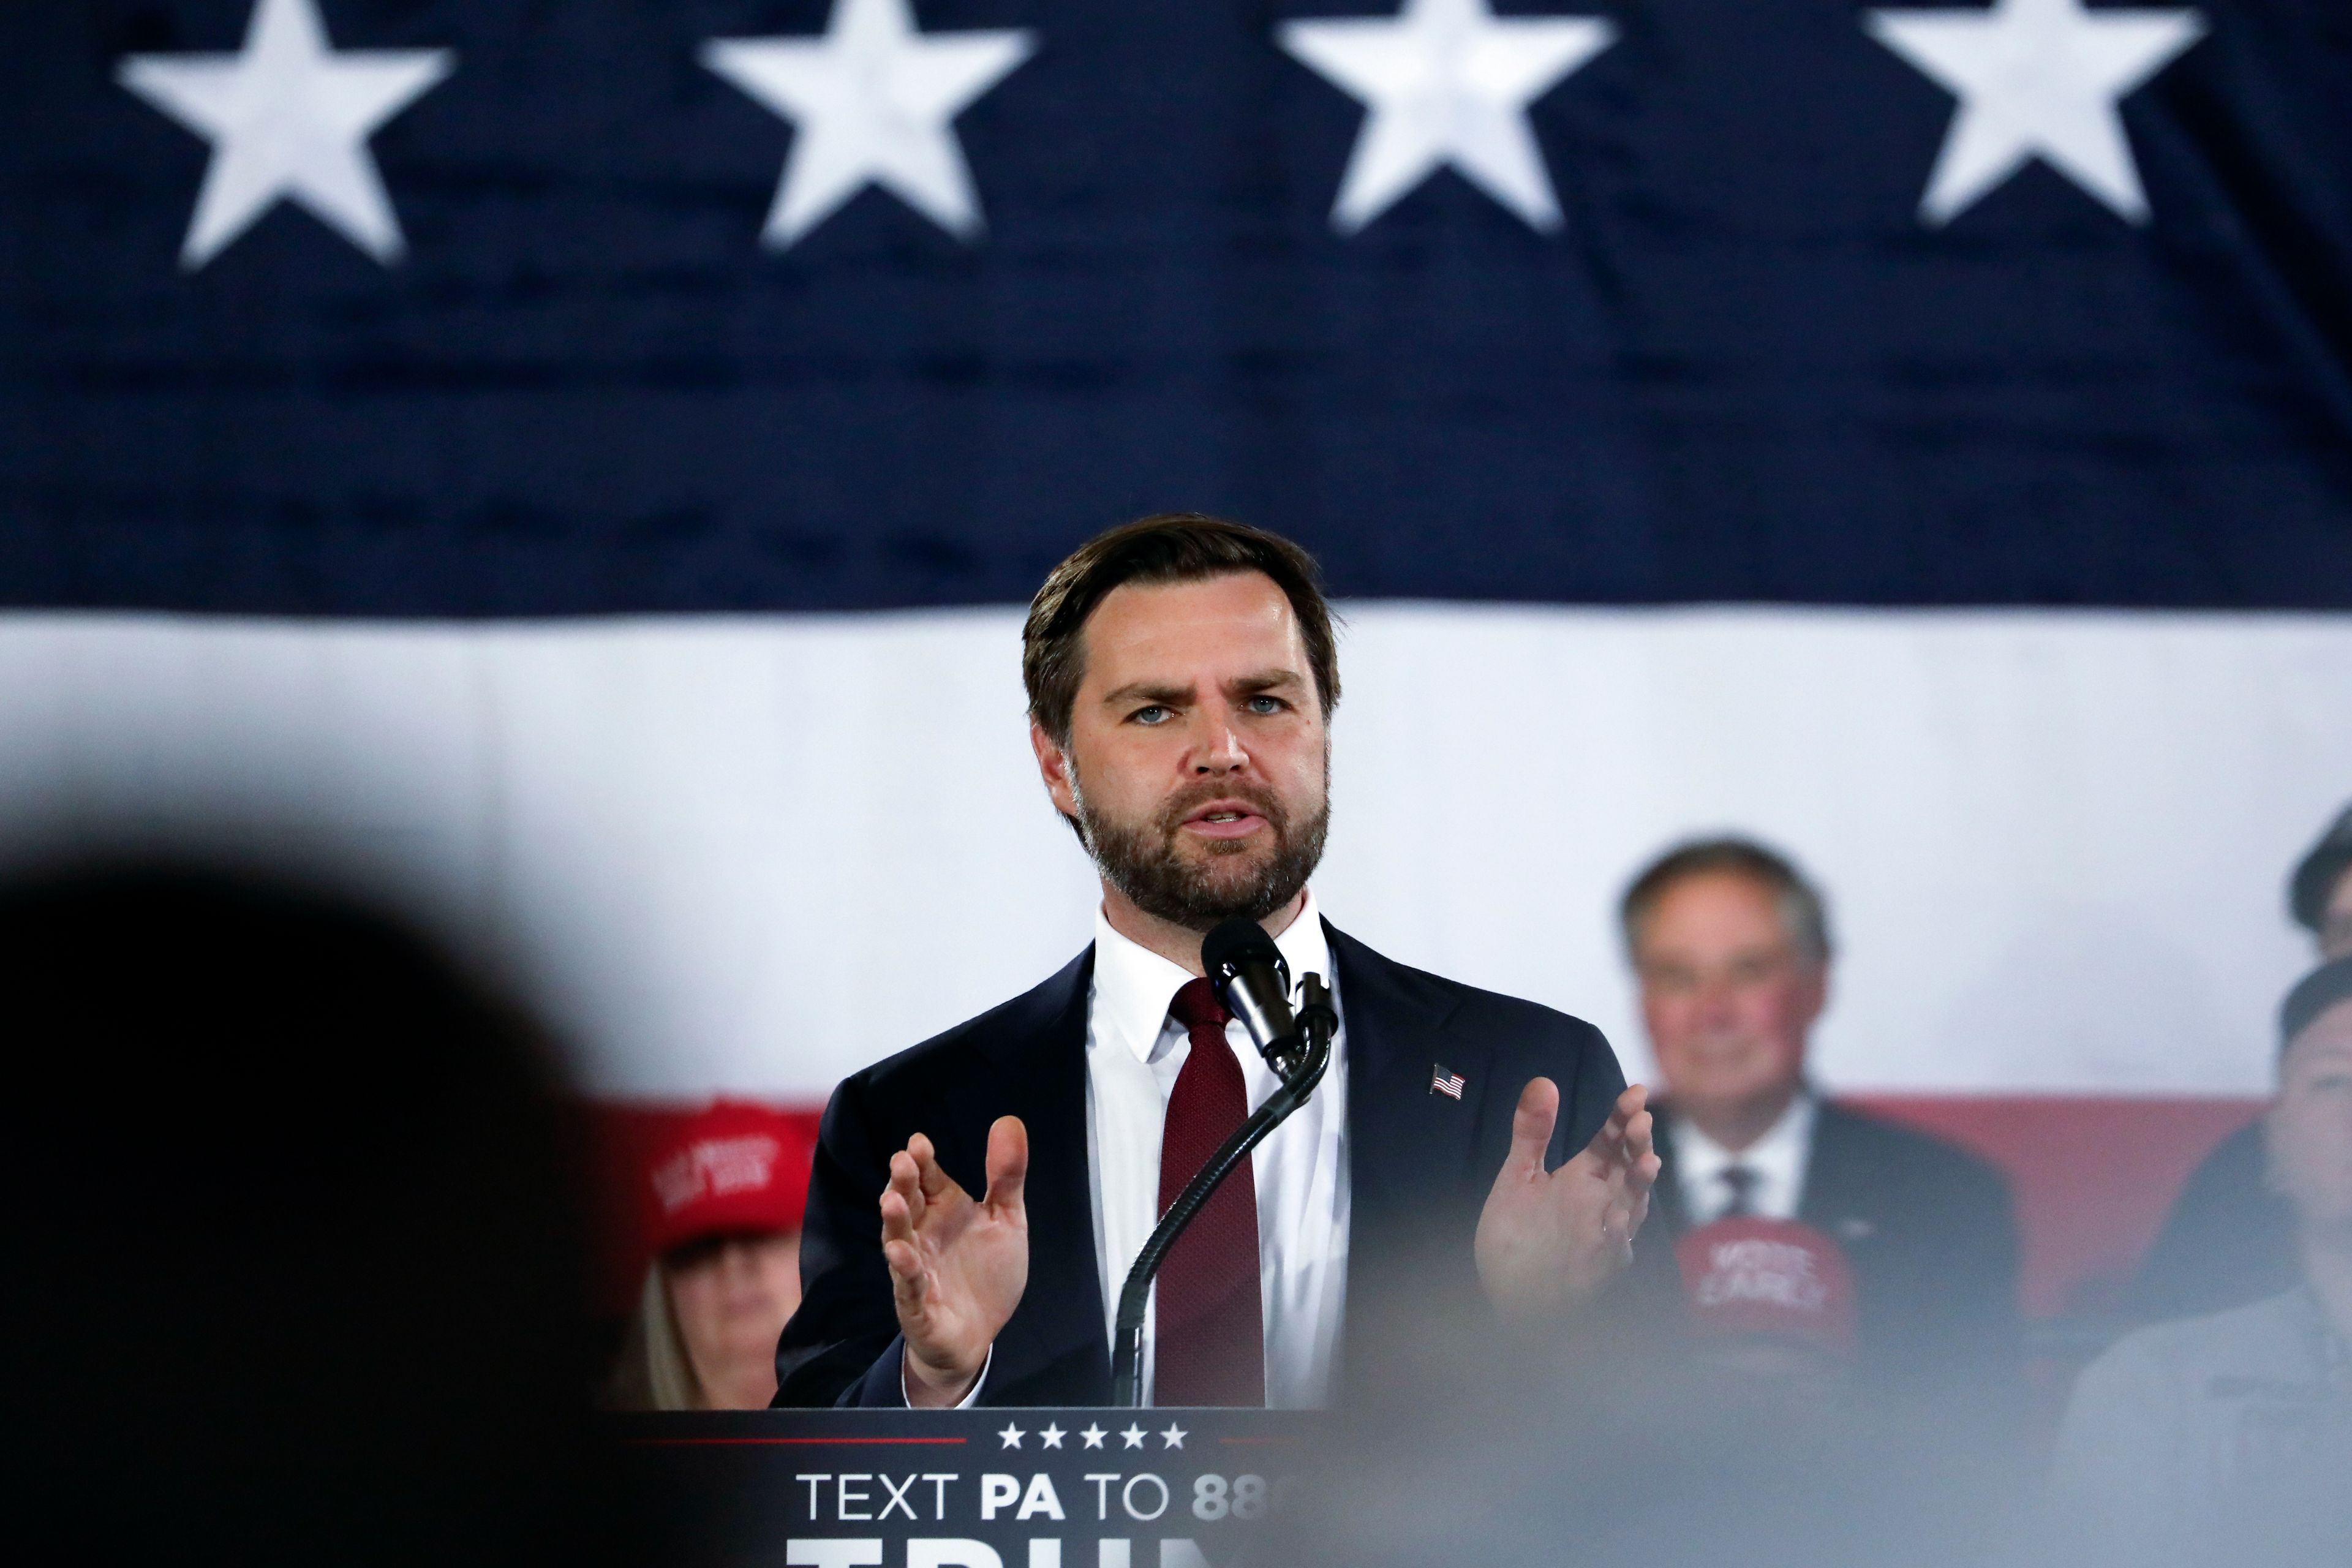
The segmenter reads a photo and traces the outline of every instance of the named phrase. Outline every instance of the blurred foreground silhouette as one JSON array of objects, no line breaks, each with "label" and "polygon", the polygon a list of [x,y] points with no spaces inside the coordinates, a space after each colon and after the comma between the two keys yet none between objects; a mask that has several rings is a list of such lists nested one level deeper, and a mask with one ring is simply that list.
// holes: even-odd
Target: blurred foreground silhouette
[{"label": "blurred foreground silhouette", "polygon": [[594,1347],[583,1315],[586,1232],[573,1128],[551,1054],[527,1019],[408,930],[332,897],[186,868],[118,867],[46,874],[0,890],[0,979],[15,1072],[0,1142],[6,1171],[11,1345],[22,1368],[7,1504],[19,1563],[602,1563],[627,1554],[605,1510],[586,1405]]}]

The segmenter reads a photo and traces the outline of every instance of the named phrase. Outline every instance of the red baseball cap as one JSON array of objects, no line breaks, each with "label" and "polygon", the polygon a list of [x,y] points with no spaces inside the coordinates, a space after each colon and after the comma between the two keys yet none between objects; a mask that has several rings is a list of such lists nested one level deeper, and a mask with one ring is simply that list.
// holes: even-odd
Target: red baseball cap
[{"label": "red baseball cap", "polygon": [[1750,1217],[1720,1221],[1687,1234],[1676,1244],[1676,1254],[1695,1325],[1701,1333],[1712,1337],[1761,1339],[1845,1354],[1853,1352],[1855,1335],[1855,1293],[1851,1266],[1842,1247],[1823,1232],[1798,1223]]},{"label": "red baseball cap", "polygon": [[801,1123],[767,1107],[742,1101],[719,1100],[680,1125],[648,1163],[645,1174],[649,1240],[659,1253],[712,1236],[730,1233],[797,1231],[802,1226],[814,1153]]}]

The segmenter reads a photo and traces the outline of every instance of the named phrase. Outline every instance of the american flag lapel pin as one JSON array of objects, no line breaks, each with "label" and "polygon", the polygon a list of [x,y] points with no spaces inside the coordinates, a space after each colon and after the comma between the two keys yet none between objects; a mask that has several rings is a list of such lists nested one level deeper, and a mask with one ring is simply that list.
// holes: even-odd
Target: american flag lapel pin
[{"label": "american flag lapel pin", "polygon": [[1441,1064],[1433,1064],[1430,1090],[1431,1094],[1444,1094],[1459,1102],[1463,1099],[1465,1082],[1462,1075],[1451,1072]]}]

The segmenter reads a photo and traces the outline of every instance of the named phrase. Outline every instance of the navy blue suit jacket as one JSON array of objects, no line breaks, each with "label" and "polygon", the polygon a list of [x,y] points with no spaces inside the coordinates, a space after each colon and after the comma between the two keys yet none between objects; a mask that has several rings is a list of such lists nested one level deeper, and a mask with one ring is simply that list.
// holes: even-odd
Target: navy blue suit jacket
[{"label": "navy blue suit jacket", "polygon": [[[1025,1188],[1031,1258],[1025,1293],[996,1342],[981,1402],[999,1405],[1100,1405],[1109,1399],[1109,1352],[1095,1247],[1087,1140],[1085,1049],[1093,948],[1033,991],[842,1082],[824,1113],[801,1245],[804,1300],[782,1333],[777,1354],[780,1405],[899,1405],[902,1351],[880,1239],[878,1206],[890,1157],[918,1131],[929,1135],[947,1173],[975,1195],[983,1191],[986,1131],[1000,1116],[1022,1118],[1032,1157]],[[1344,1024],[1349,1078],[1350,1305],[1381,1280],[1411,1276],[1426,1288],[1431,1258],[1459,1289],[1475,1290],[1472,1245],[1480,1207],[1508,1148],[1516,1098],[1532,1077],[1552,1078],[1563,1096],[1549,1163],[1582,1147],[1604,1122],[1624,1081],[1613,1051],[1593,1026],[1531,1003],[1475,989],[1395,963],[1327,925]],[[1465,1079],[1461,1100],[1431,1092],[1433,1067]]]}]

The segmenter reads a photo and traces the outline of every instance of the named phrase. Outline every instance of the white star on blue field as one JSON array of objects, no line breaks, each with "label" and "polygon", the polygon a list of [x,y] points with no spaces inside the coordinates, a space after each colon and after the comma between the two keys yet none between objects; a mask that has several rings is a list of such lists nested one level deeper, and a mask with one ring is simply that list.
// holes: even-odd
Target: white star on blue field
[{"label": "white star on blue field", "polygon": [[213,259],[282,199],[294,201],[380,263],[390,264],[404,254],[404,238],[367,143],[373,132],[452,73],[456,57],[449,49],[336,51],[311,0],[257,0],[241,53],[140,55],[125,58],[116,75],[121,85],[212,142],[213,153],[182,252],[182,266],[194,271]]},{"label": "white star on blue field", "polygon": [[924,34],[917,29],[907,0],[837,0],[826,32],[817,36],[709,40],[699,53],[703,64],[794,125],[793,142],[761,237],[772,249],[791,247],[869,184],[881,186],[960,239],[975,239],[983,228],[980,201],[952,121],[1032,55],[1034,35],[1021,28]]},{"label": "white star on blue field", "polygon": [[1874,37],[1959,99],[1920,207],[1922,220],[1934,226],[1948,223],[2037,157],[2130,222],[2146,223],[2149,208],[2118,110],[2119,102],[2205,35],[2205,23],[2197,10],[2085,9],[2079,0],[2000,0],[1988,9],[1876,10],[1863,24]]},{"label": "white star on blue field", "polygon": [[1359,231],[1444,167],[1450,167],[1538,230],[1557,229],[1564,222],[1559,202],[1527,116],[1528,106],[1608,47],[1617,36],[1613,24],[1597,17],[1493,16],[1486,0],[1407,0],[1398,16],[1290,21],[1278,29],[1283,48],[1365,104],[1367,110],[1330,216],[1341,234]]}]

